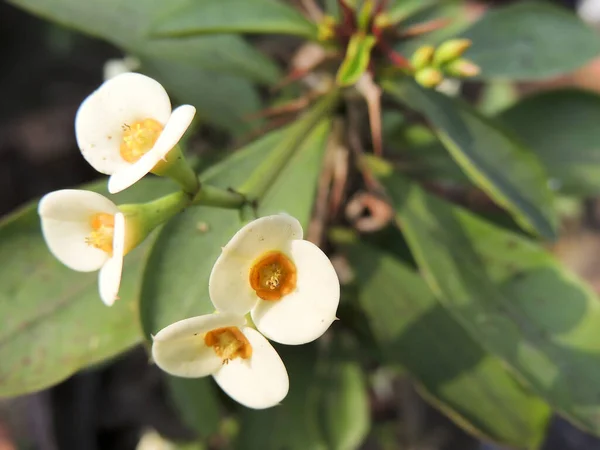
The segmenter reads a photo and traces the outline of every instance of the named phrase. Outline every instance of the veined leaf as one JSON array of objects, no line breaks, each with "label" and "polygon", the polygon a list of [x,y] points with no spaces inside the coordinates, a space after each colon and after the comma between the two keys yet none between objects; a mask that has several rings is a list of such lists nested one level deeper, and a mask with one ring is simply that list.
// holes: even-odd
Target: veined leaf
[{"label": "veined leaf", "polygon": [[545,170],[535,155],[491,122],[481,116],[465,104],[459,103],[431,90],[425,90],[412,81],[405,80],[394,83],[387,80],[383,86],[394,97],[422,113],[429,119],[440,139],[455,160],[472,181],[489,195],[498,203],[510,211],[522,227],[535,232],[551,240],[555,237],[557,220],[553,208],[553,196],[548,186]]},{"label": "veined leaf", "polygon": [[522,387],[506,370],[503,362],[485,351],[438,302],[424,280],[417,273],[391,254],[359,242],[343,247],[352,265],[358,292],[358,299],[386,362],[393,364],[400,364],[410,372],[431,403],[468,431],[517,448],[536,448],[541,442],[551,411],[545,403]]},{"label": "veined leaf", "polygon": [[600,304],[591,290],[566,271],[543,250],[527,239],[499,229],[464,211],[427,194],[418,187],[393,174],[390,166],[383,162],[370,160],[373,170],[377,171],[392,200],[397,212],[397,219],[426,280],[438,299],[467,331],[490,352],[504,360],[518,378],[524,381],[556,410],[578,425],[593,433],[600,434],[600,385],[596,382],[600,376]]}]

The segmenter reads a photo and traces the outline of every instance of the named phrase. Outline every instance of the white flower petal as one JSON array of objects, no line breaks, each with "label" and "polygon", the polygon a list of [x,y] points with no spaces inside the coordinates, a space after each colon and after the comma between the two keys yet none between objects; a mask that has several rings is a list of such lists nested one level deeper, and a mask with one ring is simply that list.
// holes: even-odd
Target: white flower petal
[{"label": "white flower petal", "polygon": [[99,290],[101,299],[107,306],[111,306],[117,298],[121,280],[123,265],[125,238],[125,219],[122,213],[115,214],[113,241],[113,254],[100,269],[99,278]]},{"label": "white flower petal", "polygon": [[340,287],[337,275],[328,257],[315,245],[308,241],[298,240],[291,242],[289,252],[297,270],[297,285],[295,291],[285,296],[280,301],[259,301],[252,311],[252,318],[258,330],[268,338],[276,342],[289,345],[298,345],[313,341],[324,333],[335,319],[340,296]]},{"label": "white flower petal", "polygon": [[171,105],[168,95],[160,83],[146,76],[136,73],[124,73],[105,82],[81,104],[75,119],[75,130],[77,142],[83,156],[98,172],[110,174],[130,165],[120,157],[120,146],[124,125],[149,118],[153,119],[164,125],[168,121],[171,114]]},{"label": "white flower petal", "polygon": [[190,105],[182,105],[173,111],[160,136],[151,150],[150,150],[136,162],[119,168],[109,179],[108,186],[109,193],[117,193],[129,187],[138,181],[151,171],[160,161],[166,159],[167,155],[177,144],[191,123],[195,114],[195,108]]},{"label": "white flower petal", "polygon": [[250,285],[249,280],[250,269],[255,260],[265,252],[283,250],[287,248],[291,240],[302,239],[303,235],[303,230],[297,219],[286,214],[278,214],[257,219],[247,224],[236,233],[225,247],[213,267],[209,280],[209,292],[211,300],[217,309],[242,314],[249,312],[254,306],[258,299],[257,295]]},{"label": "white flower petal", "polygon": [[43,218],[68,221],[79,221],[83,220],[88,221],[92,215],[101,212],[112,214],[119,212],[118,207],[110,200],[101,194],[91,191],[71,189],[66,189],[47,193],[40,201],[38,207],[38,214]]},{"label": "white flower petal", "polygon": [[153,360],[162,370],[173,375],[183,377],[202,377],[213,373],[220,368],[223,363],[220,357],[215,354],[214,350],[204,344],[204,334],[215,329],[225,327],[240,327],[244,325],[246,320],[242,317],[224,313],[216,313],[195,317],[179,321],[163,329],[153,338],[152,353]]},{"label": "white flower petal", "polygon": [[252,346],[252,357],[246,360],[237,358],[230,361],[213,374],[214,379],[225,392],[236,401],[249,408],[260,409],[271,407],[282,401],[288,393],[289,387],[289,381],[286,369],[281,359],[276,351],[266,339],[257,331],[245,326],[242,331]]},{"label": "white flower petal", "polygon": [[253,261],[249,259],[238,256],[234,254],[222,253],[217,260],[211,272],[209,279],[209,295],[212,302],[217,310],[230,312],[241,315],[248,313],[255,305],[258,299],[256,293],[251,287],[249,280],[250,267]]},{"label": "white flower petal", "polygon": [[287,246],[289,240],[303,239],[303,233],[302,226],[296,218],[286,214],[278,214],[259,218],[249,223],[240,229],[223,249],[223,254],[233,254],[254,260],[264,252],[272,250],[278,250]]},{"label": "white flower petal", "polygon": [[67,189],[49,193],[40,200],[38,207],[38,212],[41,218],[42,233],[50,250],[56,258],[68,267],[74,270],[84,272],[99,270],[109,258],[108,254],[101,250],[87,244],[86,239],[92,231],[90,220],[92,215],[101,212],[109,214],[114,214],[118,212],[117,206],[107,198],[95,192],[80,190],[71,190]]}]

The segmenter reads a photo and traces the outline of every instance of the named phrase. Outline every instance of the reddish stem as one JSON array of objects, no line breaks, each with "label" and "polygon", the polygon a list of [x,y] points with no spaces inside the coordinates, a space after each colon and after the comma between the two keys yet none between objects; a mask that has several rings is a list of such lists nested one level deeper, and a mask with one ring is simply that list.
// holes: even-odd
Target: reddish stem
[{"label": "reddish stem", "polygon": [[356,28],[355,11],[343,0],[338,0],[339,5],[341,9],[343,18],[343,28],[346,29],[355,30]]},{"label": "reddish stem", "polygon": [[385,54],[393,65],[398,68],[403,69],[412,70],[412,66],[408,59],[399,53],[394,50],[385,40],[379,40],[378,45],[379,49]]}]

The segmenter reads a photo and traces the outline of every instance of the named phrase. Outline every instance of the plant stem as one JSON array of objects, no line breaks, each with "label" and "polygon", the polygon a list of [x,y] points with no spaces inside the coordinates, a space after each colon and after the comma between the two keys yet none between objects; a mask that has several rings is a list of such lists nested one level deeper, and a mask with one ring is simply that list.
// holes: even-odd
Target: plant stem
[{"label": "plant stem", "polygon": [[201,183],[200,189],[191,202],[192,205],[200,205],[233,209],[238,209],[248,203],[246,196],[233,190],[227,189],[223,189]]}]

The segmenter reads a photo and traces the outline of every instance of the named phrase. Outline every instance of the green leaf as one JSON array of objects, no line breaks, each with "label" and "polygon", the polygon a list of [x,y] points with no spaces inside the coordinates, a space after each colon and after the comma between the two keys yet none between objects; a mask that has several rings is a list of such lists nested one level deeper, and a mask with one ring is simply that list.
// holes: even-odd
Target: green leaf
[{"label": "green leaf", "polygon": [[318,356],[316,343],[302,346],[277,346],[277,350],[285,363],[290,377],[290,389],[288,394],[278,407],[260,411],[242,409],[240,417],[241,430],[234,448],[242,450],[281,450],[343,450],[359,448],[369,429],[370,415],[365,379],[358,363],[326,355]]},{"label": "green leaf", "polygon": [[465,56],[473,61],[482,69],[481,78],[497,77],[521,80],[529,80],[553,77],[574,70],[600,54],[600,37],[575,15],[559,7],[552,5],[547,2],[531,1],[517,3],[490,11],[462,35],[473,41],[473,47],[466,52]]},{"label": "green leaf", "polygon": [[456,102],[432,90],[425,90],[412,81],[404,80],[396,83],[387,81],[382,85],[391,95],[425,115],[431,123],[441,141],[472,182],[484,191],[498,203],[510,211],[521,226],[531,231],[536,231],[545,238],[553,239],[556,233],[557,219],[553,210],[553,196],[547,184],[547,178],[543,167],[535,155],[490,121],[484,118],[466,104]]},{"label": "green leaf", "polygon": [[349,86],[356,83],[367,69],[370,59],[371,51],[377,41],[372,35],[357,34],[352,36],[348,45],[345,57],[337,73],[336,78],[338,85],[343,86]]},{"label": "green leaf", "polygon": [[[213,265],[220,253],[221,249],[242,225],[238,212],[204,207],[193,207],[175,218],[164,227],[155,244],[148,260],[142,286],[142,300],[140,308],[142,325],[146,338],[175,321],[194,316],[213,312],[214,308],[208,297],[208,279]],[[306,136],[299,137],[303,142],[260,204],[259,214],[264,215],[285,211],[297,217],[306,226],[308,221],[329,127],[328,121],[322,121]],[[286,135],[293,132],[293,126],[283,131],[269,134],[210,169],[201,178],[219,187],[239,187],[268,161],[271,153],[286,149],[277,146],[278,142],[286,140]],[[297,145],[295,141],[288,145]]]},{"label": "green leaf", "polygon": [[260,98],[256,89],[247,79],[229,74],[220,74],[216,77],[214,72],[205,71],[189,64],[153,59],[144,62],[143,69],[150,75],[161,81],[171,95],[181,103],[191,104],[196,107],[198,116],[200,120],[225,129],[235,135],[239,136],[250,131],[252,126],[256,126],[256,122],[248,122],[247,117],[259,110],[261,106]]},{"label": "green leaf", "polygon": [[279,78],[279,71],[275,64],[238,36],[227,35],[194,37],[182,39],[149,39],[147,30],[161,15],[165,8],[171,9],[177,6],[178,2],[188,0],[177,0],[166,5],[162,0],[105,0],[97,2],[82,2],[78,0],[10,0],[13,4],[41,17],[113,43],[126,51],[146,59],[155,59],[191,64],[203,70],[223,72],[234,75],[247,77],[265,83],[273,83]]},{"label": "green leaf", "polygon": [[317,350],[315,343],[301,346],[275,346],[285,364],[290,376],[290,388],[288,394],[281,404],[276,407],[260,411],[245,409],[241,410],[240,419],[241,429],[234,448],[241,450],[278,450],[282,449],[291,450],[329,450],[321,429],[319,413],[319,406],[320,394],[316,368]]},{"label": "green leaf", "polygon": [[398,123],[384,129],[384,141],[389,149],[390,157],[395,161],[395,165],[401,172],[414,177],[428,179],[447,180],[462,184],[470,184],[461,169],[448,153],[435,134],[427,126],[420,124],[414,124]]},{"label": "green leaf", "polygon": [[317,33],[317,26],[306,19],[297,11],[278,0],[188,0],[176,9],[160,17],[156,24],[152,29],[152,33],[157,36],[189,36],[214,33],[256,33],[265,34],[270,33],[294,35],[309,39],[316,39]]},{"label": "green leaf", "polygon": [[566,271],[543,250],[530,241],[515,234],[501,230],[469,213],[426,194],[418,187],[392,174],[391,167],[380,161],[373,165],[391,197],[397,212],[397,219],[426,280],[439,301],[482,346],[502,359],[514,373],[559,412],[578,425],[593,433],[600,434],[600,386],[597,381],[600,376],[600,304],[590,289]]},{"label": "green leaf", "polygon": [[358,287],[358,299],[386,362],[403,366],[411,373],[429,401],[468,431],[505,444],[521,448],[537,448],[543,438],[551,412],[547,405],[527,391],[507,372],[501,360],[485,352],[481,347],[438,302],[424,280],[414,271],[391,254],[367,245],[356,242],[345,248],[356,277],[355,282]]},{"label": "green leaf", "polygon": [[560,191],[567,194],[592,195],[600,193],[600,116],[600,96],[594,93],[573,89],[564,89],[532,95],[499,114],[499,119],[518,135],[520,139],[534,151],[545,165],[549,174]]},{"label": "green leaf", "polygon": [[330,449],[338,450],[355,449],[359,448],[369,432],[370,424],[370,408],[363,371],[359,364],[353,361],[334,360],[330,358],[320,369],[321,379],[317,382],[321,391],[322,398],[321,411],[323,433]]},{"label": "green leaf", "polygon": [[[117,355],[140,341],[140,331],[136,324],[138,284],[142,272],[143,260],[148,248],[148,243],[126,256],[123,276],[119,293],[120,299],[110,308],[103,305],[98,292],[98,273],[79,273],[66,268],[51,255],[42,237],[36,202],[5,218],[0,225],[0,259],[5,262],[0,270],[0,397],[14,396],[42,389],[63,380],[78,370]],[[150,200],[169,191],[173,186],[158,179],[145,179],[126,191],[114,197],[116,203],[129,203]],[[83,187],[107,195],[105,180]]]}]

